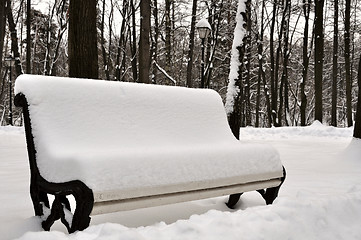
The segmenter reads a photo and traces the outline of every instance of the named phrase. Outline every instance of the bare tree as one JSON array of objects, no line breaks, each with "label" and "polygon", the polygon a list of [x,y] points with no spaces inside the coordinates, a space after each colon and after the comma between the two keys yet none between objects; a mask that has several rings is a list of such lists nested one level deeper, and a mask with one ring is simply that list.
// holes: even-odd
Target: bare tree
[{"label": "bare tree", "polygon": [[157,64],[158,58],[158,44],[160,33],[159,25],[158,12],[158,4],[157,0],[153,0],[153,12],[152,10],[154,21],[153,30],[154,28],[154,34],[152,38],[151,37],[152,41],[151,53],[153,66],[152,71],[152,83],[157,83],[158,67],[157,68],[158,62]]},{"label": "bare tree", "polygon": [[280,86],[279,93],[279,97],[280,99],[279,104],[278,117],[279,125],[281,124],[283,117],[283,113],[284,111],[285,122],[288,127],[289,124],[287,118],[288,113],[289,115],[288,92],[288,68],[290,51],[289,48],[289,26],[291,11],[291,0],[285,0],[284,2],[283,11],[280,39],[283,39],[283,67]]},{"label": "bare tree", "polygon": [[133,77],[133,81],[138,81],[138,77],[137,58],[137,46],[136,27],[136,8],[134,2],[134,0],[130,0],[130,4],[132,21],[132,25],[129,24],[128,26],[129,30],[128,30],[131,35],[130,39],[131,51],[131,61]]},{"label": "bare tree", "polygon": [[98,60],[97,37],[96,19],[97,13],[97,0],[70,0],[69,11],[69,30],[68,37],[69,59],[69,77],[76,77],[89,78],[98,79]]},{"label": "bare tree", "polygon": [[171,28],[172,30],[171,21],[171,5],[173,0],[165,0],[165,39],[166,59],[165,70],[168,74],[171,68],[172,59],[171,46]]},{"label": "bare tree", "polygon": [[10,33],[11,39],[11,49],[12,55],[15,59],[15,65],[16,75],[24,74],[23,73],[23,71],[20,59],[20,55],[19,51],[18,40],[16,25],[15,21],[14,20],[12,8],[10,0],[6,0],[6,10],[5,8],[7,18],[8,20],[8,25]]},{"label": "bare tree", "polygon": [[277,20],[276,15],[278,7],[278,0],[274,0],[273,4],[272,17],[270,31],[270,75],[271,97],[272,121],[273,125],[277,126],[277,99],[278,93],[277,95],[278,84],[275,77],[276,73],[278,74],[275,68],[276,63],[275,65],[274,46],[274,36],[276,21]]},{"label": "bare tree", "polygon": [[251,126],[252,119],[251,108],[251,75],[251,71],[252,39],[252,34],[251,36],[252,31],[251,10],[251,0],[246,4],[246,13],[245,11],[247,21],[246,24],[246,31],[247,33],[244,39],[245,45],[245,52],[244,61],[245,63],[244,82],[244,126]]},{"label": "bare tree", "polygon": [[122,17],[121,27],[120,30],[118,43],[117,48],[117,52],[115,66],[115,77],[117,81],[124,81],[127,70],[126,72],[126,56],[127,56],[126,52],[127,40],[129,36],[128,31],[129,28],[128,29],[127,24],[129,27],[130,24],[130,15],[131,9],[130,11],[129,1],[125,0],[124,0],[121,7],[118,8],[119,12]]},{"label": "bare tree", "polygon": [[301,121],[301,126],[306,126],[306,118],[307,98],[305,90],[305,89],[308,79],[308,69],[310,56],[308,46],[309,46],[308,41],[309,43],[309,21],[311,5],[311,0],[303,0],[303,10],[305,21],[304,29],[303,42],[303,53],[302,74],[302,81],[300,85],[301,99],[300,109]]},{"label": "bare tree", "polygon": [[350,12],[351,4],[351,0],[345,0],[345,29],[344,33],[345,51],[345,63],[346,91],[346,102],[347,120],[347,124],[349,127],[353,125],[352,114],[352,92],[351,94],[352,88],[351,72],[350,53],[350,20],[351,16]]},{"label": "bare tree", "polygon": [[338,11],[339,13],[338,6],[338,0],[334,0],[334,20],[333,25],[334,23],[333,44],[333,60],[332,81],[332,99],[331,120],[331,125],[336,127],[337,125],[337,98],[338,68],[338,18],[339,16]]},{"label": "bare tree", "polygon": [[[239,19],[236,26],[234,40],[232,48],[233,48],[231,67],[231,71],[228,85],[227,92],[226,109],[228,117],[228,121],[233,134],[238,140],[240,136],[240,131],[241,123],[243,90],[242,81],[242,74],[244,67],[244,63],[245,45],[242,38],[242,42],[236,41],[239,37],[240,32],[244,32],[246,28],[248,19],[247,18],[248,15],[244,12],[240,12],[243,8],[245,3],[246,6],[252,2],[250,0],[239,0],[237,14],[241,14],[241,17],[237,16],[236,19]],[[233,74],[236,70],[236,75]]]},{"label": "bare tree", "polygon": [[357,108],[356,113],[354,130],[353,137],[361,139],[361,56],[359,61],[358,76],[358,95]]},{"label": "bare tree", "polygon": [[3,1],[0,1],[0,77],[1,75],[2,66],[3,52],[4,45],[5,33],[6,20],[5,9],[5,1],[1,0]]},{"label": "bare tree", "polygon": [[27,0],[27,6],[26,4],[27,9],[26,14],[27,14],[26,19],[27,32],[26,37],[26,73],[29,74],[31,73],[31,0]]},{"label": "bare tree", "polygon": [[141,16],[140,29],[139,54],[139,82],[144,83],[150,83],[149,73],[150,69],[150,32],[151,22],[150,24],[151,13],[150,0],[142,0],[140,4],[140,12]]},{"label": "bare tree", "polygon": [[[259,127],[260,125],[260,108],[261,90],[261,86],[263,86],[264,90],[264,97],[266,105],[267,111],[266,110],[267,126],[271,128],[272,121],[272,117],[271,108],[268,89],[264,70],[263,66],[264,62],[264,37],[265,23],[264,25],[265,19],[264,20],[265,12],[265,0],[262,0],[261,13],[259,32],[256,33],[257,48],[258,58],[258,66],[257,87],[256,110],[256,114],[255,127]],[[258,23],[258,19],[256,15],[256,17]]]},{"label": "bare tree", "polygon": [[108,63],[108,58],[105,47],[105,39],[104,35],[105,31],[104,32],[105,24],[105,14],[106,0],[103,0],[102,6],[101,21],[100,32],[101,30],[101,38],[100,43],[102,52],[103,66],[105,73],[107,81],[108,80],[110,79],[110,73]]},{"label": "bare tree", "polygon": [[315,23],[314,27],[315,41],[315,66],[314,77],[315,99],[315,120],[322,122],[323,114],[323,100],[322,102],[323,94],[323,73],[324,51],[324,28],[323,24],[324,24],[323,20],[324,0],[315,0]]},{"label": "bare tree", "polygon": [[191,27],[190,31],[189,42],[188,59],[187,68],[187,75],[186,86],[188,87],[192,87],[193,85],[192,77],[193,57],[194,46],[195,30],[196,19],[197,5],[197,0],[193,0],[192,9]]}]

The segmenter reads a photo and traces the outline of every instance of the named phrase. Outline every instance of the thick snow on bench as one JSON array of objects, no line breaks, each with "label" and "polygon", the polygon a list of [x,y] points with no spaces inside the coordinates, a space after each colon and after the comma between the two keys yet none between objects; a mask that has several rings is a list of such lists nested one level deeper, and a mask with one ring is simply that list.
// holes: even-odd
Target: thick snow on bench
[{"label": "thick snow on bench", "polygon": [[236,184],[269,179],[282,176],[282,168],[278,153],[271,146],[243,143],[235,139],[230,130],[221,97],[213,90],[198,89],[95,80],[23,75],[16,80],[15,93],[24,93],[30,106],[29,110],[37,155],[37,162],[41,175],[50,182],[63,182],[77,179],[82,181],[96,193],[121,191],[125,198],[158,193],[160,187],[166,192],[170,192]]}]

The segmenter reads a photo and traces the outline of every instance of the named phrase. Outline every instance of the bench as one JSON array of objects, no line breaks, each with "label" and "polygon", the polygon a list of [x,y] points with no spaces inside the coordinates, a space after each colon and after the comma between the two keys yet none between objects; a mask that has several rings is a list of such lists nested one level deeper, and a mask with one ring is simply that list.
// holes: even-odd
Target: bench
[{"label": "bench", "polygon": [[[268,145],[240,142],[233,135],[229,127],[223,104],[219,95],[213,90],[140,84],[120,82],[27,75],[22,75],[17,78],[15,85],[15,105],[23,108],[24,122],[31,176],[30,185],[30,193],[36,216],[41,216],[43,228],[48,231],[55,221],[60,219],[70,233],[87,228],[90,223],[90,215],[189,201],[220,196],[230,195],[227,206],[233,208],[243,192],[257,190],[270,205],[274,200],[285,178],[285,171],[276,150]],[[72,213],[68,197],[73,196],[77,205]],[[49,201],[49,195],[53,195],[53,202]]]}]

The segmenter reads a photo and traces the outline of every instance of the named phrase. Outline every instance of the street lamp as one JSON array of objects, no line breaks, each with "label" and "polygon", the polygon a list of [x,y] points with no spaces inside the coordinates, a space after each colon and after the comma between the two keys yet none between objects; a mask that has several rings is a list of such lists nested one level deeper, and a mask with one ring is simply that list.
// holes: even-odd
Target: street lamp
[{"label": "street lamp", "polygon": [[10,125],[13,125],[12,105],[12,66],[16,65],[15,64],[15,60],[17,60],[11,56],[8,56],[4,58],[4,61],[9,68],[9,121]]},{"label": "street lamp", "polygon": [[196,24],[196,28],[197,28],[199,35],[200,40],[201,38],[202,44],[202,50],[201,69],[201,88],[204,88],[204,82],[205,84],[204,77],[204,53],[205,39],[207,38],[211,31],[211,27],[208,21],[204,18],[203,18]]}]

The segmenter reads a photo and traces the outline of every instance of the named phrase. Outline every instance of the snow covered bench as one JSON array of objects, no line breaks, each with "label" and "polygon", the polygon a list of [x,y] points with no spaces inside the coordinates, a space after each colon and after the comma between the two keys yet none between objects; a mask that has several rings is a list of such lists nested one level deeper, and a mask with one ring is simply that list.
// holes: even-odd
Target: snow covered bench
[{"label": "snow covered bench", "polygon": [[[246,191],[258,190],[269,205],[273,202],[285,177],[285,173],[276,150],[267,145],[242,143],[233,136],[229,127],[221,98],[217,93],[211,90],[174,87],[94,80],[22,75],[15,82],[15,104],[23,108],[26,135],[31,173],[30,191],[36,215],[42,217],[42,227],[48,231],[54,222],[60,218],[70,233],[87,228],[90,222],[90,214],[98,214],[227,195],[231,195],[227,205],[232,208],[237,202],[241,194]],[[72,215],[68,195],[74,195],[77,207]],[[50,207],[48,194],[54,195],[55,199]]]}]

